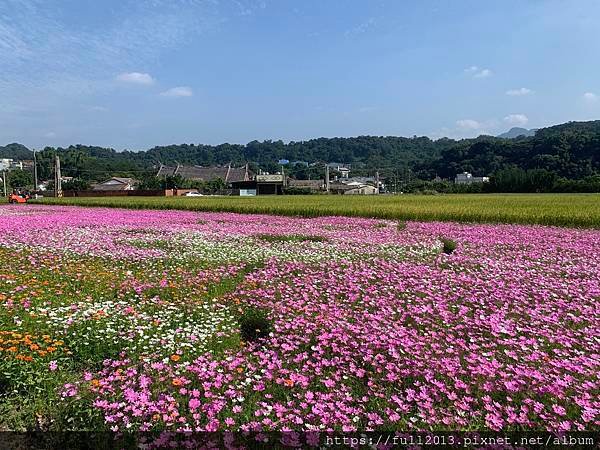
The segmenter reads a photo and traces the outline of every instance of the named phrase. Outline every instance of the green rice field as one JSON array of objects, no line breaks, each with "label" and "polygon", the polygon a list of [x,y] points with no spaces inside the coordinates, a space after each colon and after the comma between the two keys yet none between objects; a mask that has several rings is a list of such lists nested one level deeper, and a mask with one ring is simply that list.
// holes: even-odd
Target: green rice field
[{"label": "green rice field", "polygon": [[432,221],[453,221],[467,223],[503,223],[536,224],[575,227],[600,228],[600,194],[459,194],[432,196],[417,195],[379,196],[329,196],[323,195],[295,196],[230,197],[218,196],[190,197],[115,197],[47,198],[36,201],[49,204],[144,209],[167,209],[253,213],[308,217],[325,216],[350,216],[405,220]]}]

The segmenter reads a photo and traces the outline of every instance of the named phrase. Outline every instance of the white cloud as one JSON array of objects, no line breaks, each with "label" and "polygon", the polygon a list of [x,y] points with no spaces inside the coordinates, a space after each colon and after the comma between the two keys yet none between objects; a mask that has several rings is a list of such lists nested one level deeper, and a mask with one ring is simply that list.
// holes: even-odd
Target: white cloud
[{"label": "white cloud", "polygon": [[535,93],[532,90],[524,87],[522,87],[518,89],[513,89],[506,91],[506,95],[511,96],[524,96],[529,95]]},{"label": "white cloud", "polygon": [[493,75],[493,72],[489,69],[485,68],[481,68],[477,66],[472,66],[467,68],[463,71],[468,74],[477,79],[486,78],[487,78]]},{"label": "white cloud", "polygon": [[478,130],[482,128],[483,128],[483,124],[475,120],[471,119],[461,119],[456,122],[456,125],[460,128],[464,130]]},{"label": "white cloud", "polygon": [[478,120],[468,118],[464,119],[458,120],[455,123],[456,127],[453,129],[443,128],[440,132],[435,134],[437,136],[445,135],[445,136],[458,139],[462,138],[473,137],[480,135],[494,135],[499,125],[499,121],[495,119]]},{"label": "white cloud", "polygon": [[583,99],[588,102],[593,103],[599,100],[599,96],[596,94],[591,92],[587,92],[583,94]]},{"label": "white cloud", "polygon": [[491,76],[492,75],[492,71],[489,69],[482,69],[482,70],[478,72],[473,75],[474,78],[486,78]]},{"label": "white cloud", "polygon": [[45,139],[46,138],[52,138],[56,137],[56,133],[53,131],[51,131],[44,134]]},{"label": "white cloud", "polygon": [[527,124],[529,120],[527,116],[523,114],[510,114],[504,118],[504,121],[510,125],[519,126],[523,126]]},{"label": "white cloud", "polygon": [[193,96],[193,92],[191,88],[189,87],[183,86],[179,86],[181,87],[175,87],[167,90],[159,94],[162,95],[160,96],[174,98],[185,97],[189,97]]},{"label": "white cloud", "polygon": [[151,85],[155,83],[154,79],[150,75],[146,73],[134,72],[130,72],[128,73],[123,73],[117,76],[116,78],[118,81],[135,84],[144,85]]}]

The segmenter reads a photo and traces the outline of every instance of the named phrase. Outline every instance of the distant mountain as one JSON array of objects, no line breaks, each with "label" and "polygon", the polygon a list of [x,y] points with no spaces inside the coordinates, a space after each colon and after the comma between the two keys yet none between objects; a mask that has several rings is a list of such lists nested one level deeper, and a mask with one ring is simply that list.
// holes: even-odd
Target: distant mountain
[{"label": "distant mountain", "polygon": [[531,137],[535,136],[537,129],[530,129],[530,130],[523,128],[517,127],[513,127],[508,131],[497,136],[499,138],[511,139],[519,137]]},{"label": "distant mountain", "polygon": [[21,144],[17,143],[12,143],[5,146],[0,146],[0,158],[6,158],[20,160],[30,160],[33,158],[33,154],[28,148]]}]

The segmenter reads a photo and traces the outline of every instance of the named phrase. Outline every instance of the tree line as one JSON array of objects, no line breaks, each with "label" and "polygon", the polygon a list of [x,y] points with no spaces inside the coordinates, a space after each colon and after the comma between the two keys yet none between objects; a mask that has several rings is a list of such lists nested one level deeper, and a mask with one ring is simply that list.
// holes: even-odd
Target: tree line
[{"label": "tree line", "polygon": [[[205,166],[230,164],[240,166],[249,162],[252,170],[274,172],[281,170],[278,161],[283,159],[291,161],[285,167],[286,173],[300,179],[324,177],[324,162],[336,162],[351,165],[353,176],[373,175],[376,170],[390,183],[401,184],[404,191],[429,189],[439,191],[466,189],[450,182],[458,172],[469,172],[476,176],[489,176],[493,181],[486,185],[467,188],[508,192],[600,191],[600,121],[572,122],[538,130],[534,136],[509,139],[486,136],[470,139],[455,140],[446,138],[435,140],[425,137],[362,136],[349,138],[322,138],[286,143],[282,141],[253,141],[246,144],[223,144],[219,145],[187,144],[154,147],[146,151],[123,151],[93,146],[75,145],[64,148],[47,147],[37,153],[39,180],[52,180],[54,156],[60,155],[63,175],[87,182],[101,181],[112,176],[133,177],[148,185],[157,184],[152,180],[160,165],[188,164]],[[32,159],[32,151],[19,144],[0,147],[0,158]]]}]

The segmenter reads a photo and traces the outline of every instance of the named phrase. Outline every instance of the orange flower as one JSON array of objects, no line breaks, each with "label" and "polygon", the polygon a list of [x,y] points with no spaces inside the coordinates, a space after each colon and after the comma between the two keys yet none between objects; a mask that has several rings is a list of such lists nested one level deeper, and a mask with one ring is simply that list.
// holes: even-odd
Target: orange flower
[{"label": "orange flower", "polygon": [[175,362],[179,361],[181,359],[180,355],[174,354],[172,355],[171,355],[170,359]]},{"label": "orange flower", "polygon": [[98,387],[100,384],[99,380],[95,379],[92,379],[90,382],[91,385],[95,387]]},{"label": "orange flower", "polygon": [[294,381],[290,379],[285,379],[284,382],[285,385],[289,387],[292,387],[294,385]]},{"label": "orange flower", "polygon": [[181,386],[183,384],[182,380],[176,378],[172,380],[172,384],[175,386]]},{"label": "orange flower", "polygon": [[243,367],[239,367],[236,369],[238,373],[242,373],[244,370],[244,368]]}]

